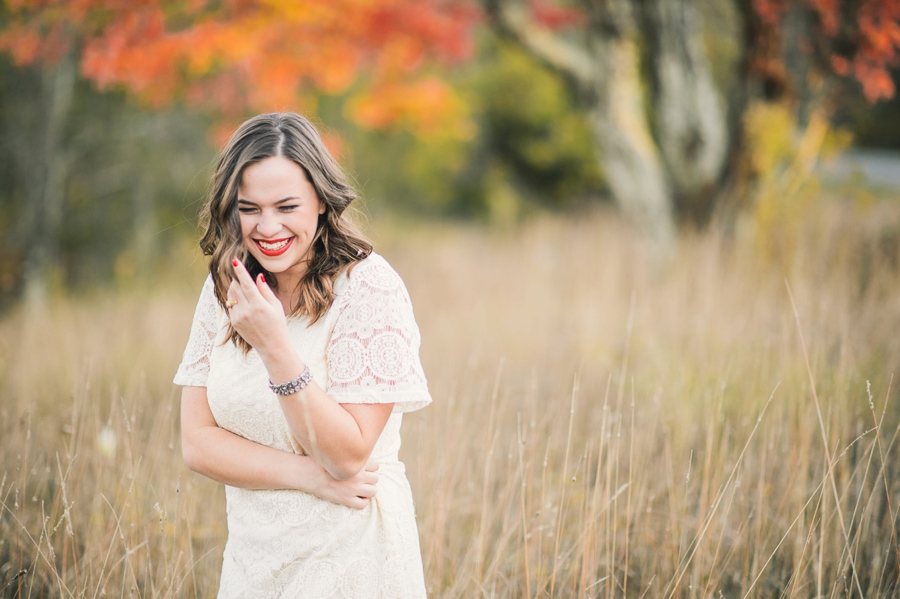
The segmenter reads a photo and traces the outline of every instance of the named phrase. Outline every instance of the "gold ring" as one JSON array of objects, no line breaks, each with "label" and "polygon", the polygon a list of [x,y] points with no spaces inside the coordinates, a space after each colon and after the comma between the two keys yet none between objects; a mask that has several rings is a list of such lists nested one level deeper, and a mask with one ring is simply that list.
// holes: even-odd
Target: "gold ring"
[{"label": "gold ring", "polygon": [[226,308],[230,309],[238,303],[238,300],[234,299],[230,300],[227,300],[225,304]]}]

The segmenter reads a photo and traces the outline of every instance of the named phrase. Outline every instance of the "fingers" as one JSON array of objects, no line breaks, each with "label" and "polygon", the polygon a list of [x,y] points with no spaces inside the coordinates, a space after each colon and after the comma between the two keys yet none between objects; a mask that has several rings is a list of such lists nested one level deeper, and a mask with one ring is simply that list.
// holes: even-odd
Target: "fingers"
[{"label": "fingers", "polygon": [[241,320],[246,314],[246,309],[250,304],[249,300],[239,284],[236,281],[232,280],[226,293],[226,298],[227,302],[226,306],[228,314],[230,320],[234,323],[236,319]]},{"label": "fingers", "polygon": [[374,498],[377,494],[377,490],[374,486],[370,485],[366,485],[361,487],[357,494],[358,497],[368,499]]},{"label": "fingers", "polygon": [[379,468],[379,463],[374,460],[369,460],[366,464],[364,470],[366,471],[373,472],[378,470]]},{"label": "fingers", "polygon": [[377,488],[372,484],[365,484],[360,486],[354,491],[355,495],[340,501],[345,505],[354,509],[361,510],[365,508],[377,494]]},{"label": "fingers", "polygon": [[269,287],[265,280],[264,275],[260,274],[255,282],[249,272],[241,261],[236,258],[232,262],[234,269],[235,277],[229,286],[228,299],[233,299],[247,306],[251,305],[254,301],[261,298],[269,304],[274,306],[276,302],[280,307],[280,302]]},{"label": "fingers", "polygon": [[273,305],[281,306],[280,300],[277,297],[266,280],[264,274],[260,273],[255,280],[256,286],[263,298],[269,303]]},{"label": "fingers", "polygon": [[236,279],[245,293],[250,293],[254,290],[259,291],[249,272],[241,261],[236,258],[232,262],[233,268],[236,278]]},{"label": "fingers", "polygon": [[345,503],[350,507],[360,510],[365,508],[372,499],[377,495],[378,489],[377,490],[378,475],[370,471],[362,471],[356,478],[358,479],[352,488],[351,493],[354,495]]},{"label": "fingers", "polygon": [[368,506],[371,501],[375,496],[377,491],[372,485],[365,485],[356,490],[355,495],[344,498],[339,502],[354,509],[361,510]]},{"label": "fingers", "polygon": [[246,295],[240,285],[236,280],[232,280],[229,285],[228,290],[225,297],[229,300],[236,300],[240,303],[242,300],[246,301]]},{"label": "fingers", "polygon": [[348,503],[348,507],[350,507],[357,510],[361,510],[365,508],[369,503],[369,499],[361,497],[353,497]]}]

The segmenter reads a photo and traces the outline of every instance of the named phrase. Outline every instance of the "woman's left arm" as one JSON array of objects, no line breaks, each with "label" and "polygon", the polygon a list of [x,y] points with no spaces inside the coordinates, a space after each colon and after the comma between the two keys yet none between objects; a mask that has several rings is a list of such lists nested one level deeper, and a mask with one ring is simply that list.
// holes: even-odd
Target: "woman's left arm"
[{"label": "woman's left arm", "polygon": [[[354,476],[363,469],[393,409],[393,403],[369,404],[338,404],[313,380],[303,389],[294,394],[279,396],[280,403],[293,435],[309,454],[336,479],[343,480]],[[237,277],[229,287],[228,298],[238,302],[229,310],[229,317],[234,328],[258,353],[268,372],[270,380],[276,383],[282,383],[296,378],[306,367],[289,340],[282,304],[270,289],[261,274],[255,282],[241,262],[236,261],[234,269]]]}]

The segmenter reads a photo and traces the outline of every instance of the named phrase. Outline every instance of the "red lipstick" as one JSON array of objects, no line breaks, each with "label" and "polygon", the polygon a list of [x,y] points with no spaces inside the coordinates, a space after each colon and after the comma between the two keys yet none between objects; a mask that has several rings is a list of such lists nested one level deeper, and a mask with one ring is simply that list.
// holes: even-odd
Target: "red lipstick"
[{"label": "red lipstick", "polygon": [[[273,257],[278,256],[286,252],[291,246],[295,238],[294,236],[289,238],[285,238],[270,240],[265,240],[253,239],[253,240],[260,252],[267,256]],[[268,247],[265,247],[261,244],[264,244]]]}]

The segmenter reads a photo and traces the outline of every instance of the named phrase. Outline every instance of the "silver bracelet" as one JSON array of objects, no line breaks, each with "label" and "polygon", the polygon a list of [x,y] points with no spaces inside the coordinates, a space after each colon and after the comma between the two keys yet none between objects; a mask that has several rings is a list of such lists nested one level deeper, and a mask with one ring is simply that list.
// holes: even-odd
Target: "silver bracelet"
[{"label": "silver bracelet", "polygon": [[269,387],[275,394],[283,396],[293,394],[306,387],[311,381],[313,377],[308,365],[307,365],[301,373],[296,378],[284,383],[276,385],[269,379]]}]

